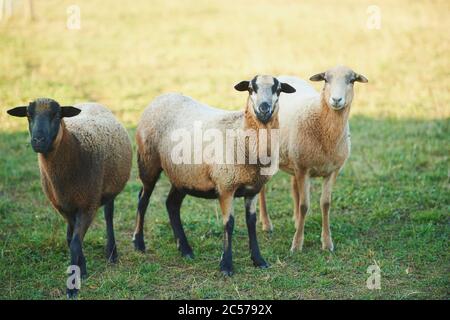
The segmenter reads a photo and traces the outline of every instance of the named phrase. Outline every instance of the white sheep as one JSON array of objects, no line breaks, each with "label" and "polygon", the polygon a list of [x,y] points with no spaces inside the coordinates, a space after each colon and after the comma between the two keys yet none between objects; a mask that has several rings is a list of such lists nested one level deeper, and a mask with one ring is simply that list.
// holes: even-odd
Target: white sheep
[{"label": "white sheep", "polygon": [[[183,199],[187,194],[199,197],[219,199],[224,225],[224,249],[220,265],[222,272],[226,275],[232,275],[232,255],[231,242],[234,222],[232,201],[234,197],[245,197],[246,217],[251,255],[254,265],[263,268],[267,267],[265,260],[261,257],[256,236],[256,196],[270,176],[261,174],[262,164],[251,164],[247,162],[243,164],[233,163],[204,162],[195,164],[176,163],[172,160],[174,144],[172,133],[181,128],[189,134],[194,133],[196,124],[200,124],[202,132],[211,129],[218,129],[224,136],[226,130],[235,130],[239,141],[245,140],[243,131],[266,132],[268,136],[272,129],[278,129],[278,100],[281,92],[292,93],[295,89],[270,76],[257,76],[251,81],[242,81],[234,87],[239,91],[249,91],[249,97],[244,111],[233,112],[212,108],[180,94],[166,94],[156,98],[144,112],[138,126],[136,136],[138,151],[138,162],[140,178],[143,184],[139,197],[136,225],[133,241],[137,250],[145,251],[143,231],[144,218],[150,197],[161,171],[165,172],[172,185],[166,204],[170,220],[178,247],[184,257],[193,257],[192,249],[189,245],[180,220],[180,209]],[[259,137],[255,140],[249,140],[248,149],[244,147],[246,160],[250,157],[252,152],[266,147],[266,154],[270,153],[270,146],[262,145]],[[188,159],[194,158],[199,155],[193,150],[189,150]]]},{"label": "white sheep", "polygon": [[[343,167],[350,153],[350,133],[348,121],[353,95],[353,82],[368,82],[365,77],[344,66],[338,66],[322,73],[311,76],[310,81],[326,81],[320,94],[305,81],[295,77],[279,77],[280,81],[288,83],[297,90],[295,94],[280,98],[280,129],[281,133],[280,154],[280,169],[292,175],[292,192],[294,203],[294,215],[296,227],[296,232],[292,242],[291,251],[301,250],[303,245],[305,217],[310,206],[310,185],[309,178],[314,177],[324,177],[320,202],[322,214],[322,248],[333,251],[334,247],[331,236],[329,218],[332,188],[339,172]],[[260,215],[264,231],[272,230],[272,224],[267,213],[263,188],[260,194]]]},{"label": "white sheep", "polygon": [[[12,116],[28,118],[32,148],[38,155],[42,186],[46,195],[54,207],[67,221],[67,240],[71,255],[71,265],[76,265],[80,267],[82,277],[87,276],[86,263],[82,248],[82,243],[86,232],[94,218],[98,208],[104,205],[104,209],[107,231],[106,257],[112,262],[116,262],[117,256],[113,225],[114,201],[117,195],[123,190],[130,176],[132,153],[131,144],[127,132],[108,109],[98,104],[91,103],[79,104],[73,107],[60,105],[52,99],[40,98],[26,106],[17,107],[7,111]],[[77,289],[68,289],[67,293],[69,298],[77,296]]]}]

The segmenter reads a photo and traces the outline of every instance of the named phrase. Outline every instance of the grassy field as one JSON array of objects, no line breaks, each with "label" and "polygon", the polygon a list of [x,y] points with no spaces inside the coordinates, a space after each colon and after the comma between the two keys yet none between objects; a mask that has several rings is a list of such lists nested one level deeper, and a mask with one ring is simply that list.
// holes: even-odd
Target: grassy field
[{"label": "grassy field", "polygon": [[[88,232],[84,244],[89,276],[82,286],[80,299],[213,299],[450,299],[449,227],[450,53],[450,5],[448,1],[330,1],[255,1],[132,1],[47,0],[36,2],[37,21],[31,22],[24,18],[20,4],[11,20],[0,22],[0,299],[65,299],[65,271],[69,263],[64,221],[50,206],[41,189],[36,156],[29,147],[25,121],[6,116],[6,108],[27,103],[36,97],[49,96],[65,105],[90,100],[106,104],[127,127],[132,137],[141,111],[156,96],[167,91],[179,91],[209,104],[228,109],[243,108],[245,96],[233,90],[233,84],[257,74],[293,74],[304,78],[342,63],[365,75],[370,83],[357,85],[351,118],[352,154],[335,187],[331,218],[335,253],[321,252],[320,237],[319,180],[313,184],[312,211],[306,222],[304,252],[290,255],[289,248],[294,231],[288,176],[281,172],[268,185],[268,206],[275,228],[273,234],[264,234],[258,226],[261,251],[272,267],[266,270],[255,270],[249,258],[243,200],[235,200],[234,277],[225,279],[218,270],[222,241],[222,224],[217,202],[187,197],[182,208],[182,218],[196,257],[192,262],[182,259],[176,249],[164,204],[169,185],[166,178],[161,179],[152,197],[146,222],[147,254],[135,253],[131,242],[139,183],[134,163],[131,180],[117,202],[115,219],[116,235],[120,259],[117,265],[108,265],[104,259],[105,225],[100,213]],[[375,263],[381,267],[381,291],[366,288],[367,267]],[[67,6],[77,4],[81,11],[81,30],[66,29]],[[374,4],[380,8],[381,29],[367,29],[368,6]]]}]

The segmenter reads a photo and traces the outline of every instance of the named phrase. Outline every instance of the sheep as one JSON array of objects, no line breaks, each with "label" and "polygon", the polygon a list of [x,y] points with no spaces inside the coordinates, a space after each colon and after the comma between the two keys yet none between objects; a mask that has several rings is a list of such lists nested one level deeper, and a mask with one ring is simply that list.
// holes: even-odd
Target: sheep
[{"label": "sheep", "polygon": [[[353,95],[353,82],[369,82],[364,76],[356,73],[346,66],[337,66],[325,72],[311,76],[310,81],[326,81],[320,94],[305,81],[294,77],[279,77],[280,81],[288,83],[297,90],[297,94],[281,97],[280,102],[280,169],[292,175],[292,194],[294,202],[294,215],[296,230],[291,247],[291,251],[302,250],[303,244],[305,217],[309,209],[310,183],[310,178],[323,177],[322,194],[320,200],[320,205],[322,213],[322,231],[321,238],[323,250],[334,250],[330,229],[329,216],[332,188],[340,171],[343,167],[350,153],[350,133],[348,121]],[[263,226],[263,230],[271,231],[273,227],[266,209],[264,187],[260,193],[260,216]]]},{"label": "sheep", "polygon": [[[232,235],[234,226],[233,205],[233,197],[245,197],[246,222],[249,235],[249,244],[253,263],[256,267],[267,268],[267,264],[260,254],[256,234],[256,195],[270,176],[261,174],[262,164],[236,163],[233,159],[232,163],[208,162],[202,161],[196,164],[176,163],[172,159],[174,145],[172,133],[181,127],[189,134],[194,132],[196,123],[201,125],[201,130],[218,129],[223,136],[226,130],[237,132],[238,139],[245,139],[243,131],[264,132],[269,133],[273,130],[278,130],[278,100],[281,92],[290,93],[295,91],[292,87],[271,76],[256,76],[250,81],[242,81],[235,86],[236,90],[249,92],[245,111],[227,111],[214,108],[202,104],[189,97],[175,93],[165,94],[156,98],[145,110],[138,125],[136,134],[139,175],[143,185],[140,191],[133,240],[136,250],[145,251],[143,230],[144,218],[151,194],[162,170],[168,177],[172,185],[165,203],[178,248],[183,257],[193,258],[193,252],[187,240],[180,218],[180,208],[185,195],[218,200],[221,208],[224,228],[223,253],[220,265],[221,272],[226,276],[233,275],[232,256]],[[249,142],[248,150],[245,147],[246,159],[250,156],[250,150],[264,148],[259,138]],[[196,153],[193,149],[187,156],[195,157]]]},{"label": "sheep", "polygon": [[[110,262],[116,262],[117,254],[113,225],[114,201],[117,195],[123,190],[130,176],[132,157],[131,143],[127,132],[121,124],[116,120],[111,112],[100,104],[90,103],[79,104],[74,106],[62,106],[54,100],[46,98],[39,98],[28,105],[14,108],[7,111],[11,116],[28,118],[32,149],[37,153],[43,190],[53,206],[64,218],[67,222],[67,243],[70,250],[72,266],[78,266],[82,277],[87,277],[86,261],[82,249],[82,244],[86,231],[92,222],[99,207],[104,206],[107,234],[106,256]],[[67,288],[68,298],[76,298],[78,290]]]}]

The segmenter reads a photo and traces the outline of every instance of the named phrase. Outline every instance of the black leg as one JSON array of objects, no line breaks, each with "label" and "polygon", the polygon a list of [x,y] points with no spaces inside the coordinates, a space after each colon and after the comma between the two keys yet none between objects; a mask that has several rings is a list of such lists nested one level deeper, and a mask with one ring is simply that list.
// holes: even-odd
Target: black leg
[{"label": "black leg", "polygon": [[[84,256],[82,250],[82,246],[80,238],[77,233],[72,239],[70,246],[71,260],[71,265],[80,267],[80,275],[79,273],[80,278],[85,278],[87,275],[86,264]],[[78,288],[70,288],[72,289],[67,288],[67,296],[69,299],[73,299],[77,297],[78,293]]]},{"label": "black leg", "polygon": [[[82,243],[85,234],[96,212],[88,212],[84,213],[78,212],[75,217],[75,222],[72,240],[70,241],[71,266],[78,266],[80,269],[80,278],[83,279],[87,277],[86,259],[85,259],[82,248]],[[78,293],[78,288],[71,289],[67,288],[67,294],[68,298],[76,298]]]},{"label": "black leg", "polygon": [[112,199],[106,203],[104,207],[104,213],[106,224],[107,237],[106,252],[106,257],[108,261],[113,263],[117,262],[117,251],[115,239],[113,223],[114,207],[114,199]]},{"label": "black leg", "polygon": [[230,215],[228,220],[224,227],[224,245],[222,257],[220,264],[220,268],[223,274],[230,277],[233,273],[232,258],[232,236],[234,228],[234,219],[233,215]]},{"label": "black leg", "polygon": [[181,253],[183,257],[189,258],[193,258],[193,252],[187,240],[182,224],[180,217],[180,210],[182,202],[185,196],[185,194],[179,191],[174,187],[172,186],[166,201],[166,206],[168,213],[170,221],[174,234],[178,249]]},{"label": "black leg", "polygon": [[255,266],[262,268],[266,268],[269,266],[266,262],[261,256],[257,240],[256,229],[256,196],[254,197],[246,197],[245,200],[246,222],[248,231],[249,239],[249,245],[251,254],[251,258]]},{"label": "black leg", "polygon": [[138,198],[138,206],[137,210],[136,219],[135,230],[133,236],[133,241],[135,249],[142,252],[145,252],[144,231],[144,221],[147,208],[149,204],[149,200],[151,195],[158,180],[162,171],[162,168],[158,166],[147,166],[146,163],[141,156],[138,150],[138,162],[139,176],[143,184],[143,188],[141,188]]},{"label": "black leg", "polygon": [[145,251],[145,247],[143,229],[145,214],[149,203],[149,199],[152,191],[146,191],[146,188],[141,188],[138,198],[138,206],[136,218],[136,228],[133,237],[133,242],[136,250],[143,252]]},{"label": "black leg", "polygon": [[71,265],[78,265],[80,268],[81,274],[81,278],[83,279],[87,277],[87,272],[86,261],[83,253],[82,246],[82,241],[81,241],[79,236],[75,235],[72,240],[71,243],[70,249],[71,253]]},{"label": "black leg", "polygon": [[73,229],[74,227],[72,223],[68,223],[67,226],[66,238],[69,249],[70,247],[71,242],[73,235]]}]

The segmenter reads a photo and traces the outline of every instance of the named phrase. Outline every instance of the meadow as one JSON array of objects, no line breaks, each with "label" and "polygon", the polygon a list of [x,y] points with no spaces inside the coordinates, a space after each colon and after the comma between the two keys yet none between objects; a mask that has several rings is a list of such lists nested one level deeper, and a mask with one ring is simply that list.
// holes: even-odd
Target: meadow
[{"label": "meadow", "polygon": [[[20,0],[13,17],[0,21],[0,299],[64,299],[69,252],[65,241],[65,222],[51,207],[41,189],[36,155],[30,148],[26,120],[8,117],[5,110],[40,97],[51,97],[65,105],[94,100],[109,107],[126,126],[133,141],[137,121],[145,106],[159,94],[175,91],[220,108],[237,110],[244,107],[246,96],[233,89],[234,84],[258,74],[289,74],[305,78],[339,64],[344,64],[369,78],[369,84],[356,84],[351,114],[352,154],[335,185],[331,215],[331,228],[335,245],[335,253],[321,251],[320,239],[319,181],[315,181],[312,190],[312,212],[306,220],[304,251],[292,254],[288,251],[294,231],[289,175],[278,173],[267,185],[268,209],[274,225],[274,233],[264,233],[259,224],[257,229],[262,253],[271,266],[268,270],[255,270],[249,257],[243,199],[235,200],[234,277],[224,278],[218,269],[222,243],[222,224],[218,202],[187,197],[182,208],[182,221],[195,254],[194,260],[184,260],[176,249],[165,206],[169,183],[165,176],[160,180],[151,199],[145,226],[146,254],[135,252],[131,241],[140,184],[134,159],[131,179],[116,203],[115,228],[120,261],[113,266],[104,260],[105,224],[101,211],[86,235],[84,246],[89,276],[82,286],[79,299],[450,299],[449,236],[450,187],[449,164],[450,120],[450,1],[330,0],[304,1],[287,0],[197,1],[44,0],[35,3],[36,19],[31,22],[23,15]],[[374,263],[381,268],[381,290],[371,290],[366,287],[367,268]],[[80,29],[67,28],[69,5],[77,5],[80,10]],[[370,28],[371,5],[376,5],[380,13],[379,28]],[[322,83],[312,83],[319,91]]]}]

